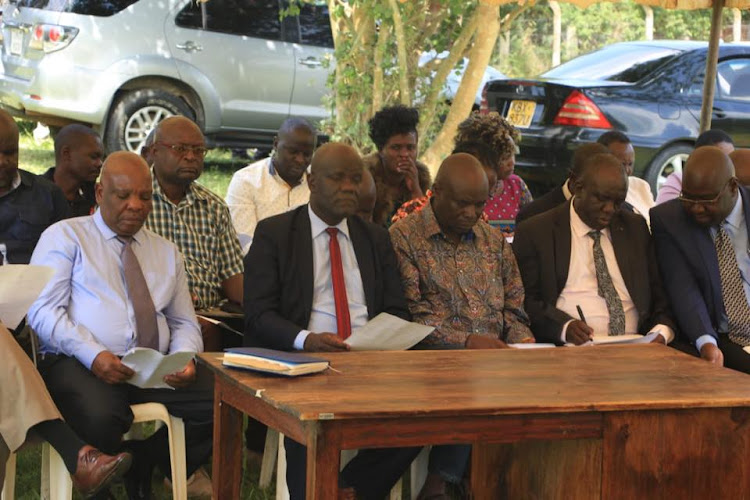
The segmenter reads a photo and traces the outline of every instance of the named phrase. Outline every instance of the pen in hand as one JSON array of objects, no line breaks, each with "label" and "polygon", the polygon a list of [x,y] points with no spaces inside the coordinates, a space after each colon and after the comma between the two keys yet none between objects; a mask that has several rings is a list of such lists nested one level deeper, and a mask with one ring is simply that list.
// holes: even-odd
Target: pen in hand
[{"label": "pen in hand", "polygon": [[586,320],[581,307],[579,306],[581,305],[576,305],[576,308],[581,321],[582,321],[586,324]]}]

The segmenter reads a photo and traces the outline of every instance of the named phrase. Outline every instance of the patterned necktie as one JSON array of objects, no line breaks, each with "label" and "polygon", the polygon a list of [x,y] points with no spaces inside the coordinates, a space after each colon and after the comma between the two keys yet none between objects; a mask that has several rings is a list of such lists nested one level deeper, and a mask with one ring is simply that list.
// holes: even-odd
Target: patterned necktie
[{"label": "patterned necktie", "polygon": [[591,231],[587,234],[594,240],[593,247],[593,252],[596,276],[598,288],[598,295],[605,300],[609,316],[609,335],[621,335],[625,333],[625,316],[622,302],[616,290],[609,272],[607,266],[601,243],[601,231]]},{"label": "patterned necktie", "polygon": [[714,242],[716,249],[719,267],[723,300],[728,319],[728,335],[731,341],[742,346],[750,346],[750,308],[744,288],[733,245],[722,223],[718,228]]},{"label": "patterned necktie", "polygon": [[137,336],[137,346],[159,350],[159,338],[155,307],[141,268],[136,256],[131,246],[132,238],[117,238],[124,244],[121,255],[126,286],[133,308],[136,322]]},{"label": "patterned necktie", "polygon": [[333,290],[336,314],[337,326],[337,334],[342,339],[348,338],[351,334],[351,327],[349,309],[339,243],[337,239],[338,229],[329,227],[326,230],[330,237],[329,247]]}]

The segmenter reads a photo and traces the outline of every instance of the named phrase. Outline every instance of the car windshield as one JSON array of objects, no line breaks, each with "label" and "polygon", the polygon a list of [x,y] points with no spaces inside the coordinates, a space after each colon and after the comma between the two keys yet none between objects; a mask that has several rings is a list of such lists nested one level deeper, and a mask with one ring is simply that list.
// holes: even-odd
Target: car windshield
[{"label": "car windshield", "polygon": [[643,45],[615,44],[594,52],[575,58],[541,75],[541,77],[551,79],[572,79],[616,81],[630,83],[638,82],[654,70],[680,53],[681,51],[676,49]]}]

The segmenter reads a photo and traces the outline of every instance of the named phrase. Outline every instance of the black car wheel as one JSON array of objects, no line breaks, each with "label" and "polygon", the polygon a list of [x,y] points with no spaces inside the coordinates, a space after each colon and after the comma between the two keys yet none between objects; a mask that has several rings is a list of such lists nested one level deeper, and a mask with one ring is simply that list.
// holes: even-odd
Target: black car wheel
[{"label": "black car wheel", "polygon": [[645,179],[649,184],[653,192],[657,194],[669,175],[675,172],[682,172],[685,163],[688,157],[693,150],[693,146],[686,143],[681,143],[669,146],[658,153],[651,162],[646,174]]},{"label": "black car wheel", "polygon": [[185,101],[169,92],[159,89],[142,89],[126,93],[119,97],[112,109],[108,122],[105,139],[107,148],[110,152],[121,150],[139,152],[142,145],[149,132],[163,119],[176,115],[183,115],[195,121],[195,113]]}]

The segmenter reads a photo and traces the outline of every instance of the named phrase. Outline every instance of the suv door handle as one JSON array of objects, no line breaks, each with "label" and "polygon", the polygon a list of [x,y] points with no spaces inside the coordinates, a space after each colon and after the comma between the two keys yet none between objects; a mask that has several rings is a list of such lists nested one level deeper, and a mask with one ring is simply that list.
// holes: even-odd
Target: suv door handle
[{"label": "suv door handle", "polygon": [[726,111],[725,113],[722,109],[715,107],[713,107],[712,112],[713,116],[717,117],[718,118],[722,118],[726,117]]},{"label": "suv door handle", "polygon": [[322,62],[319,60],[311,56],[307,57],[307,58],[298,60],[299,64],[304,65],[311,68],[315,67],[319,67],[322,66]]},{"label": "suv door handle", "polygon": [[183,50],[189,53],[202,51],[203,47],[197,44],[192,41],[187,41],[184,43],[176,45],[176,48]]}]

